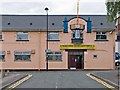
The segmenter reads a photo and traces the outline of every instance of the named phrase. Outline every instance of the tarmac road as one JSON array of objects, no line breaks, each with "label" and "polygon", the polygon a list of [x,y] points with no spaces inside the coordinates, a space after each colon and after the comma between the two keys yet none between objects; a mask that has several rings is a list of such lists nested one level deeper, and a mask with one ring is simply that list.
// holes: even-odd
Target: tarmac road
[{"label": "tarmac road", "polygon": [[86,76],[87,73],[89,73],[89,71],[47,71],[49,72],[43,71],[25,71],[23,72],[18,72],[20,73],[29,74],[33,75],[32,78],[23,83],[17,87],[15,88],[93,88],[91,89],[96,88],[94,89],[98,88],[97,89],[101,88],[103,90],[103,89],[105,90],[109,90],[108,88],[103,85],[97,82],[89,77]]}]

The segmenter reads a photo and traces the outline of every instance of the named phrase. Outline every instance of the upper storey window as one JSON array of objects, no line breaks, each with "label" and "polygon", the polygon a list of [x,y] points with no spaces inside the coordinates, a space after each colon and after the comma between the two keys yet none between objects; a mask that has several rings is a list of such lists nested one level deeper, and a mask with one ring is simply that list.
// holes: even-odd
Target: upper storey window
[{"label": "upper storey window", "polygon": [[0,40],[2,40],[2,32],[0,30]]},{"label": "upper storey window", "polygon": [[48,32],[48,40],[51,41],[51,40],[54,41],[59,40],[59,32]]},{"label": "upper storey window", "polygon": [[3,34],[1,30],[0,33],[0,41],[3,41]]},{"label": "upper storey window", "polygon": [[26,40],[24,41],[28,40],[28,32],[17,32],[17,40],[19,41],[23,41]]},{"label": "upper storey window", "polygon": [[80,23],[81,22],[76,22],[71,24],[70,23],[70,28],[72,32],[71,42],[74,44],[82,44],[83,42],[83,32],[85,28],[85,25]]},{"label": "upper storey window", "polygon": [[82,30],[72,30],[72,39],[83,39],[83,35]]},{"label": "upper storey window", "polygon": [[96,32],[96,40],[107,40],[107,33],[105,32]]}]

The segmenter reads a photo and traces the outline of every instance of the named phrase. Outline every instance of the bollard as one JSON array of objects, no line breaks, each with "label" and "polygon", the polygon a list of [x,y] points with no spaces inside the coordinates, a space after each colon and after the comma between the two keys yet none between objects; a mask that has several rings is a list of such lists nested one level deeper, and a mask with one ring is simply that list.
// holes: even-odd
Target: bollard
[{"label": "bollard", "polygon": [[6,70],[5,75],[6,77],[9,73],[9,70]]}]

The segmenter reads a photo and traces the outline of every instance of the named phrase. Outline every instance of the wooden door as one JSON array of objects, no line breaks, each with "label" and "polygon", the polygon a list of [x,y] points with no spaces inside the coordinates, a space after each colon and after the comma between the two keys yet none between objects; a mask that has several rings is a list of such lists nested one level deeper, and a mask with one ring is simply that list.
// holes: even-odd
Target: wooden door
[{"label": "wooden door", "polygon": [[74,68],[76,69],[76,56],[74,55],[70,55],[69,58],[69,69]]}]

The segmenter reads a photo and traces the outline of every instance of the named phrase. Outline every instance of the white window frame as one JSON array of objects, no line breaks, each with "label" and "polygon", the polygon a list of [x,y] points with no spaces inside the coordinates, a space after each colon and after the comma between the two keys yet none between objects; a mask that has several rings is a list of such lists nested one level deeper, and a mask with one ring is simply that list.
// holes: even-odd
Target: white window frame
[{"label": "white window frame", "polygon": [[[14,51],[14,61],[31,61],[31,51]],[[29,60],[28,58],[27,60],[23,58],[25,56],[29,56]],[[16,59],[17,56],[21,56],[22,59]]]},{"label": "white window frame", "polygon": [[[28,40],[28,32],[24,31],[23,32],[19,31],[21,32],[17,32],[17,40],[21,40],[20,41],[24,40]],[[19,35],[27,35],[27,38],[20,38]]]},{"label": "white window frame", "polygon": [[[61,51],[52,51],[50,52],[51,54],[48,53],[48,60],[51,61],[62,61],[62,53]],[[56,57],[59,56],[61,57],[61,59],[58,60]],[[49,56],[52,56],[52,59],[49,59]],[[55,53],[60,53],[58,54]]]},{"label": "white window frame", "polygon": [[[96,40],[102,40],[107,40],[107,32],[96,32]],[[106,39],[102,39],[102,36],[106,36]],[[100,36],[100,38],[98,39],[97,36]],[[104,35],[104,33],[105,33],[105,34]]]},{"label": "white window frame", "polygon": [[[59,40],[59,32],[48,32],[48,40]],[[57,38],[52,38],[50,37],[54,37],[52,36],[56,34],[57,36]]]}]

